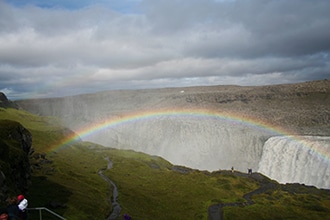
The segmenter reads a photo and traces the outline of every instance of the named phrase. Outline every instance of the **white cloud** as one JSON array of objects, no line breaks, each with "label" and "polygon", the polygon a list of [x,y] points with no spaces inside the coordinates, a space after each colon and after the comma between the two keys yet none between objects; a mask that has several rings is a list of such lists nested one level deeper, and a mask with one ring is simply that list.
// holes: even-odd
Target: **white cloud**
[{"label": "white cloud", "polygon": [[[223,84],[257,85],[287,82],[296,82],[316,79],[329,78],[330,21],[327,9],[330,5],[327,0],[303,1],[293,0],[289,2],[281,0],[273,1],[254,0],[218,1],[209,0],[203,1],[194,0],[187,2],[177,0],[169,1],[162,0],[156,1],[151,0],[137,1],[123,1],[120,5],[104,7],[85,1],[86,6],[72,9],[73,5],[66,7],[40,7],[31,5],[16,7],[0,1],[0,80],[0,89],[5,90],[17,97],[59,96],[98,91],[108,89],[123,89],[177,86]],[[134,7],[139,11],[132,11]]]}]

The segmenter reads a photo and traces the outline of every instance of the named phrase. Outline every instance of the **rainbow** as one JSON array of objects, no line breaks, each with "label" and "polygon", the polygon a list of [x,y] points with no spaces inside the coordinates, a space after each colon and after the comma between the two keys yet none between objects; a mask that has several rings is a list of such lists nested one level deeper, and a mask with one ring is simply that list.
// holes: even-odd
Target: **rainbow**
[{"label": "rainbow", "polygon": [[185,118],[196,118],[202,120],[210,119],[222,121],[224,120],[236,124],[242,124],[255,129],[266,131],[272,136],[286,136],[295,141],[300,142],[304,146],[315,151],[320,155],[330,161],[330,155],[328,151],[323,149],[312,149],[312,144],[304,137],[295,135],[295,133],[291,131],[254,117],[238,114],[231,112],[221,112],[214,110],[206,109],[202,109],[163,109],[148,111],[143,111],[133,112],[117,117],[110,118],[93,124],[78,130],[72,135],[63,140],[59,143],[52,146],[47,150],[48,152],[57,151],[69,146],[74,142],[106,129],[113,128],[127,124],[140,121],[155,119],[158,117],[165,116]]},{"label": "rainbow", "polygon": [[132,112],[119,117],[115,117],[104,120],[75,131],[75,134],[68,137],[60,143],[50,147],[49,151],[55,151],[67,146],[68,146],[75,141],[79,140],[80,138],[83,139],[97,132],[101,131],[105,129],[113,128],[119,126],[138,121],[149,120],[154,119],[158,117],[165,116],[187,118],[191,117],[203,120],[208,119],[219,120],[223,120],[239,124],[244,124],[248,126],[256,129],[265,130],[274,135],[288,135],[293,133],[290,131],[250,116],[249,117],[237,114],[236,113],[222,112],[206,109],[159,109],[161,110],[146,111]]}]

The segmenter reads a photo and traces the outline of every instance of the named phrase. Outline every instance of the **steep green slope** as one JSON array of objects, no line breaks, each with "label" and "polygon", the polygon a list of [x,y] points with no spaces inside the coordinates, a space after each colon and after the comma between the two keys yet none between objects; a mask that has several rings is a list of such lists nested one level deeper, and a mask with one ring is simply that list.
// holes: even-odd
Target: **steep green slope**
[{"label": "steep green slope", "polygon": [[[53,118],[41,117],[26,112],[13,109],[0,109],[0,119],[9,119],[19,122],[32,133],[33,141],[32,146],[35,152],[30,159],[32,170],[32,181],[27,196],[29,200],[30,207],[46,206],[69,219],[105,219],[111,212],[109,197],[112,193],[107,184],[98,174],[99,170],[107,167],[109,159],[112,163],[112,167],[103,172],[118,186],[119,196],[119,202],[122,208],[121,215],[116,219],[122,219],[122,214],[127,213],[134,219],[208,219],[208,207],[213,204],[224,204],[222,211],[224,219],[330,219],[330,198],[329,191],[298,185],[281,185],[258,174],[249,175],[236,172],[220,171],[211,173],[204,171],[192,170],[184,167],[174,166],[161,158],[132,151],[126,151],[103,147],[92,143],[78,141],[67,145],[61,145],[72,132],[61,126],[60,122]],[[255,203],[246,200],[247,194],[271,183],[271,187],[267,188],[247,197]],[[31,211],[30,215],[38,214]]]},{"label": "steep green slope", "polygon": [[[30,185],[28,195],[30,207],[51,207],[50,205],[56,203],[60,204],[64,207],[56,211],[71,219],[79,219],[80,214],[83,220],[89,218],[103,219],[105,215],[109,212],[109,206],[106,202],[106,196],[103,191],[106,191],[106,184],[97,174],[98,167],[104,166],[104,162],[93,164],[92,172],[85,174],[83,167],[76,167],[71,163],[78,160],[62,153],[50,153],[49,149],[53,146],[56,146],[65,140],[67,135],[72,135],[69,130],[59,125],[61,124],[53,118],[41,117],[26,112],[8,108],[9,109],[1,109],[0,114],[0,119],[8,119],[18,121],[31,132],[33,139],[32,147],[35,152],[30,159],[32,174],[32,184]],[[76,153],[79,155],[89,154],[92,162],[92,154],[90,151],[86,152],[82,151]],[[93,191],[96,186],[103,193],[94,193]],[[101,202],[100,209],[96,209],[99,200]],[[90,208],[97,210],[88,214]],[[79,178],[74,177],[78,174]],[[74,148],[74,145],[68,148]],[[78,142],[76,145],[79,146]]]}]

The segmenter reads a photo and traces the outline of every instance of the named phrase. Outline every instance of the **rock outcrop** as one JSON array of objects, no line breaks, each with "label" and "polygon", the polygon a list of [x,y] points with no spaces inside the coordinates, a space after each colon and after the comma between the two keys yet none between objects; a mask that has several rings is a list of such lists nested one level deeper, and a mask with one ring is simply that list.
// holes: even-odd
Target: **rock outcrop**
[{"label": "rock outcrop", "polygon": [[0,202],[2,202],[6,199],[9,194],[26,193],[30,182],[30,170],[29,155],[31,150],[32,142],[32,136],[30,132],[26,129],[19,123],[14,121],[8,120],[0,120]]},{"label": "rock outcrop", "polygon": [[8,99],[4,93],[0,92],[0,107],[5,108],[13,108],[18,109],[18,105],[15,103],[9,100]]}]

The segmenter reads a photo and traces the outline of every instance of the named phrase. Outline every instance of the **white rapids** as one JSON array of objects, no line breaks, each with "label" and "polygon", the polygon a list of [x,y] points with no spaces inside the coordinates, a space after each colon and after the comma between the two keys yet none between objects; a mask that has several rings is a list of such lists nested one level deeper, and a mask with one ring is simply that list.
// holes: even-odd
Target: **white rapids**
[{"label": "white rapids", "polygon": [[272,137],[267,140],[264,145],[261,159],[260,159],[258,172],[262,173],[267,176],[281,183],[302,183],[308,185],[313,185],[319,188],[330,188],[330,137],[310,136],[300,136],[298,137],[284,136]]}]

